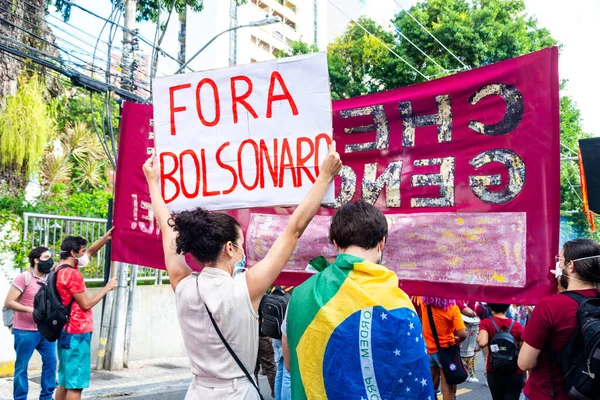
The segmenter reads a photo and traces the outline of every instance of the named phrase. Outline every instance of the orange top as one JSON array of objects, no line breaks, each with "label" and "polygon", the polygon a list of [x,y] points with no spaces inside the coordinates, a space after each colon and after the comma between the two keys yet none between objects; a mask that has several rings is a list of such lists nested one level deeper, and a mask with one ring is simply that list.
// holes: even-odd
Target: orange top
[{"label": "orange top", "polygon": [[[460,310],[455,304],[446,310],[434,307],[432,307],[433,318],[441,347],[449,347],[455,344],[454,332],[459,330],[466,329]],[[421,303],[421,308],[423,332],[427,347],[428,354],[432,354],[438,352],[430,326],[426,304]]]}]

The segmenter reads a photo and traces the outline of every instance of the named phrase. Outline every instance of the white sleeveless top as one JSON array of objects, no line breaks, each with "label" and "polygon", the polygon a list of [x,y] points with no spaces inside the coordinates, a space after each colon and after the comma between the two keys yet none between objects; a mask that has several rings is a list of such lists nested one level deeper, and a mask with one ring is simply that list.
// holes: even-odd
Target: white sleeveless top
[{"label": "white sleeveless top", "polygon": [[242,272],[233,277],[224,271],[211,267],[205,267],[201,273],[193,273],[178,284],[175,292],[178,318],[191,367],[192,373],[199,378],[214,378],[224,380],[245,379],[245,375],[226,348],[217,334],[205,308],[205,301],[218,326],[228,343],[247,369],[252,375],[257,360],[258,344],[258,315],[253,309],[246,280],[246,273]]}]

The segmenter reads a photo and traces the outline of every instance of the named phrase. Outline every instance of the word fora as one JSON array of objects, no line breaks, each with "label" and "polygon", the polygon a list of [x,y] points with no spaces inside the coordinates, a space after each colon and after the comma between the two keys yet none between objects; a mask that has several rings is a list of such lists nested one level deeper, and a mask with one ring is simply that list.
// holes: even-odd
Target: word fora
[{"label": "word fora", "polygon": [[[196,110],[200,121],[204,126],[211,127],[216,126],[219,122],[221,118],[221,110],[219,92],[217,85],[213,79],[205,78],[198,82],[195,93],[196,105]],[[252,106],[247,100],[253,92],[253,81],[245,75],[235,76],[230,78],[233,122],[237,124],[239,120],[238,115],[238,105],[244,107],[253,118],[257,119],[258,115]],[[273,71],[271,75],[267,98],[267,106],[265,118],[271,119],[273,102],[287,100],[294,116],[298,115],[298,108],[287,87],[282,77],[278,71]],[[184,84],[169,87],[170,122],[170,129],[171,135],[176,135],[176,127],[175,114],[187,111],[187,107],[183,106],[175,106],[175,101],[174,96],[177,91],[191,89],[191,83]],[[214,118],[210,121],[205,117],[201,102],[201,97],[202,89],[206,85],[211,88],[214,99]],[[246,85],[246,90],[243,94],[238,93],[237,82],[244,82]],[[282,90],[283,94],[274,94],[276,82]]]},{"label": "word fora", "polygon": [[[238,184],[248,191],[252,191],[258,187],[263,190],[267,183],[265,177],[270,176],[272,187],[279,188],[284,187],[285,170],[291,171],[293,187],[303,187],[302,178],[305,173],[310,182],[314,183],[319,173],[319,159],[327,153],[320,154],[319,149],[326,150],[331,142],[329,135],[321,133],[313,139],[305,137],[297,137],[295,145],[296,151],[292,152],[291,139],[286,138],[280,139],[275,138],[271,141],[247,139],[238,145],[235,164],[237,169],[223,160],[222,152],[231,146],[231,142],[225,142],[217,149],[214,160],[221,170],[229,172],[233,180],[231,186],[224,190],[210,190],[207,177],[207,158],[205,149],[200,149],[199,154],[190,148],[177,154],[170,152],[163,152],[159,154],[160,164],[160,178],[163,198],[167,204],[176,199],[180,194],[189,199],[196,198],[200,192],[200,186],[202,182],[202,196],[206,197],[230,194],[238,188]],[[257,172],[252,177],[244,176],[242,161],[247,171],[249,167]],[[167,181],[174,190],[173,196],[167,197],[165,188]],[[194,170],[192,180],[187,185],[184,178],[187,172]],[[168,158],[173,166],[170,171],[165,171],[165,162]],[[253,157],[243,158],[242,153],[251,149]],[[310,168],[314,169],[314,176]],[[212,169],[212,173],[219,174]],[[326,146],[320,144],[326,142]]]}]

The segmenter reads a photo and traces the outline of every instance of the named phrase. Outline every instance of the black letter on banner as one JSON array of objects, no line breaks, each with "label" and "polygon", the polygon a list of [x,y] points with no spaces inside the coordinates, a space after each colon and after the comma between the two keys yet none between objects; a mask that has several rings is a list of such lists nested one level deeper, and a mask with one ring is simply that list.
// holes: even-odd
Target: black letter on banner
[{"label": "black letter on banner", "polygon": [[399,102],[399,109],[401,113],[403,129],[402,142],[402,147],[414,147],[415,143],[415,131],[417,127],[433,125],[437,125],[438,129],[438,143],[449,142],[452,140],[452,113],[449,95],[439,95],[435,97],[438,112],[434,114],[414,116],[411,101]]},{"label": "black letter on banner", "polygon": [[508,134],[518,126],[522,119],[524,111],[524,100],[520,91],[515,87],[511,85],[500,83],[485,85],[478,90],[469,98],[469,102],[474,106],[482,99],[491,95],[499,95],[506,101],[506,112],[503,119],[499,123],[487,125],[472,119],[469,124],[469,128],[478,133],[490,136],[498,136]]},{"label": "black letter on banner", "polygon": [[469,177],[469,184],[475,196],[485,203],[492,204],[504,204],[514,199],[522,190],[524,186],[526,178],[526,168],[524,162],[521,157],[512,151],[507,149],[493,149],[479,154],[470,161],[471,166],[477,169],[492,162],[500,162],[507,168],[509,178],[508,185],[500,191],[490,191],[485,187],[490,186],[499,186],[501,183],[501,175],[493,175],[473,176]]},{"label": "black letter on banner", "polygon": [[400,180],[403,161],[392,161],[389,165],[377,179],[376,176],[378,163],[373,163],[365,164],[362,188],[362,199],[372,205],[375,204],[385,184],[386,188],[386,208],[401,207],[400,190]]},{"label": "black letter on banner", "polygon": [[370,106],[340,111],[340,118],[349,118],[367,115],[371,115],[374,121],[374,124],[362,126],[358,126],[344,129],[346,134],[366,133],[376,131],[376,141],[357,144],[350,144],[345,146],[345,152],[348,153],[375,150],[384,150],[389,148],[389,126],[383,105]]},{"label": "black letter on banner", "polygon": [[415,198],[411,199],[411,207],[415,208],[422,207],[450,207],[454,206],[454,181],[455,157],[447,157],[445,158],[438,158],[418,160],[414,160],[414,166],[417,167],[435,165],[440,165],[440,174],[418,174],[412,176],[412,186],[416,187],[421,186],[440,186],[440,198]]},{"label": "black letter on banner", "polygon": [[341,191],[339,195],[335,200],[335,204],[324,204],[321,206],[328,208],[339,208],[343,205],[351,201],[355,194],[356,188],[356,174],[351,167],[344,165],[338,175],[342,178],[342,182]]}]

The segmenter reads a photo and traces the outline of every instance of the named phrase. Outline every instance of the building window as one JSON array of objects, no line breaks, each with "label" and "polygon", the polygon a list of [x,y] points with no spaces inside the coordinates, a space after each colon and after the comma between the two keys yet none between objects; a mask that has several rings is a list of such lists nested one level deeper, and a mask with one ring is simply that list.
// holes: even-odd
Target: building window
[{"label": "building window", "polygon": [[289,1],[286,1],[285,4],[286,7],[295,13],[297,12],[297,8],[295,4]]}]

